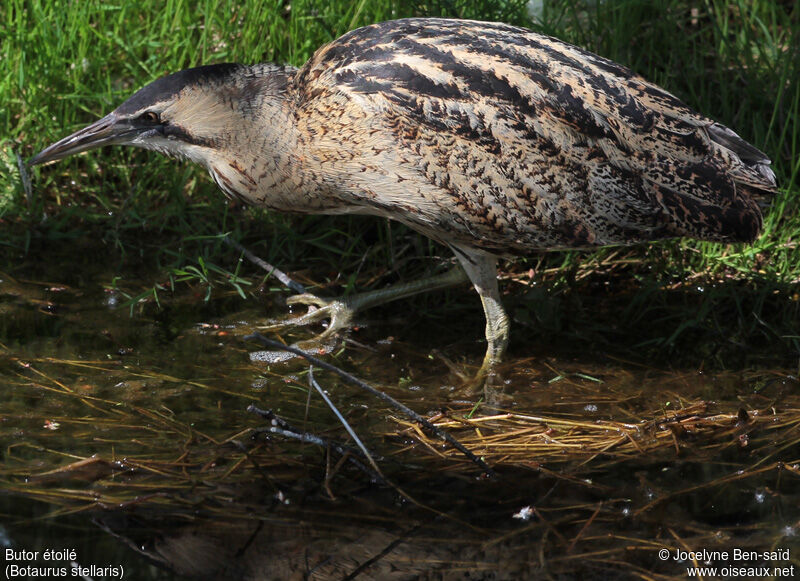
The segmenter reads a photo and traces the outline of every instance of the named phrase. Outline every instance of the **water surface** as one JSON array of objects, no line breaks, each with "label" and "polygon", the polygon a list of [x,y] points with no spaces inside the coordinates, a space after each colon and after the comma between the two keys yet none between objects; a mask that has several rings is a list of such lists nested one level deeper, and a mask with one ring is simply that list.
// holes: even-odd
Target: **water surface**
[{"label": "water surface", "polygon": [[[0,375],[3,403],[0,425],[3,543],[17,551],[39,551],[35,559],[15,552],[5,565],[70,568],[77,561],[91,578],[113,578],[121,566],[127,579],[358,579],[687,578],[686,567],[790,567],[799,565],[800,487],[800,401],[796,368],[781,349],[751,353],[723,367],[703,354],[709,344],[686,345],[684,358],[657,351],[609,348],[578,329],[526,326],[525,296],[509,298],[516,318],[510,357],[501,370],[491,402],[464,382],[481,358],[482,313],[470,297],[416,313],[409,302],[365,313],[348,341],[323,358],[373,384],[448,430],[494,468],[494,477],[401,414],[329,372],[317,369],[313,374],[371,451],[377,474],[318,395],[309,391],[309,365],[300,359],[268,364],[251,355],[263,348],[242,338],[266,321],[285,315],[279,295],[246,300],[221,288],[209,299],[190,285],[160,294],[160,305],[126,307],[125,297],[158,280],[158,272],[114,270],[101,255],[87,250],[76,261],[20,262],[0,274]],[[651,326],[611,329],[606,337],[645,344]],[[288,423],[280,434],[267,431],[275,423],[246,410],[253,402]],[[315,330],[300,329],[269,335],[290,342],[309,337]],[[44,560],[47,550],[75,550],[74,559]]]}]

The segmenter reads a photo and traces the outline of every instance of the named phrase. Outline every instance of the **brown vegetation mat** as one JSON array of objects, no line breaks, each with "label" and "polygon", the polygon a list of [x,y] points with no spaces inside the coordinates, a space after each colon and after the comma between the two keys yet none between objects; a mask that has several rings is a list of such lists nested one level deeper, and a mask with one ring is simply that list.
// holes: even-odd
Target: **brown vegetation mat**
[{"label": "brown vegetation mat", "polygon": [[[571,464],[574,468],[592,462],[593,469],[611,467],[614,463],[644,457],[655,452],[672,449],[680,455],[684,448],[691,447],[694,454],[717,454],[730,447],[743,448],[767,445],[785,430],[795,434],[796,439],[789,439],[783,446],[788,447],[800,443],[800,407],[754,410],[741,409],[736,413],[720,413],[713,411],[713,404],[702,401],[688,404],[680,410],[654,412],[650,417],[628,422],[605,420],[583,421],[555,416],[544,416],[516,413],[506,413],[469,417],[452,412],[442,413],[428,419],[438,427],[449,431],[474,453],[494,466],[513,466],[539,469],[545,465]],[[400,434],[413,438],[414,442],[407,450],[419,443],[434,456],[466,462],[455,450],[442,447],[440,439],[433,439],[416,425],[401,418],[393,418],[400,428]],[[797,466],[784,467],[800,475]],[[759,463],[762,467],[768,457],[762,457]]]},{"label": "brown vegetation mat", "polygon": [[[5,443],[0,488],[5,494],[52,503],[51,518],[72,514],[149,513],[204,529],[203,522],[262,521],[288,528],[310,522],[341,540],[355,527],[382,544],[400,527],[403,547],[380,557],[400,569],[404,562],[435,568],[445,566],[490,574],[499,562],[516,564],[519,575],[589,576],[653,579],[687,578],[680,564],[660,561],[656,554],[662,547],[671,551],[741,547],[759,550],[797,546],[795,532],[800,526],[800,396],[785,392],[767,404],[767,397],[742,398],[742,402],[761,401],[763,407],[725,402],[718,404],[682,397],[680,409],[658,409],[632,417],[630,397],[604,415],[626,418],[585,420],[579,412],[497,413],[481,415],[481,407],[455,405],[427,419],[448,432],[497,471],[497,479],[482,480],[480,469],[449,445],[409,421],[375,408],[370,413],[390,420],[353,423],[358,434],[373,450],[388,485],[375,486],[362,458],[360,466],[350,462],[359,455],[340,426],[309,421],[297,433],[322,438],[323,445],[269,431],[275,424],[244,412],[245,404],[235,392],[192,381],[195,397],[212,394],[199,416],[185,417],[163,405],[151,410],[130,400],[115,399],[55,378],[53,367],[93,366],[112,376],[116,368],[104,362],[69,362],[49,360],[4,363],[18,366],[12,401],[25,400],[25,405],[4,410],[0,431]],[[153,373],[147,377],[161,394],[175,389],[176,378]],[[224,395],[235,398],[224,406],[211,405]],[[457,545],[465,550],[458,565],[452,552]],[[363,546],[365,536],[355,535],[354,546]],[[352,451],[336,453],[336,445]]]}]

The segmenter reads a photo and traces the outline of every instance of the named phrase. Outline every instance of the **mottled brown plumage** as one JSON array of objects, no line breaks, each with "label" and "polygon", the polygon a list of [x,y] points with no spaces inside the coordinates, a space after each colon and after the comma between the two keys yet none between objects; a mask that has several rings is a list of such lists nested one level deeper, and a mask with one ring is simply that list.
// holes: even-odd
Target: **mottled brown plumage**
[{"label": "mottled brown plumage", "polygon": [[500,357],[507,341],[508,322],[500,304],[495,275],[496,256],[526,254],[540,250],[629,243],[681,236],[720,241],[751,241],[759,234],[762,219],[758,200],[774,191],[775,181],[766,156],[725,127],[692,111],[680,100],[616,63],[555,39],[505,24],[436,19],[407,19],[372,25],[350,32],[322,48],[300,69],[267,65],[215,65],[174,73],[147,86],[102,120],[41,152],[32,163],[46,162],[105,143],[124,143],[186,157],[205,166],[226,195],[285,212],[370,214],[393,218],[453,249],[482,298],[487,318],[487,367]]}]

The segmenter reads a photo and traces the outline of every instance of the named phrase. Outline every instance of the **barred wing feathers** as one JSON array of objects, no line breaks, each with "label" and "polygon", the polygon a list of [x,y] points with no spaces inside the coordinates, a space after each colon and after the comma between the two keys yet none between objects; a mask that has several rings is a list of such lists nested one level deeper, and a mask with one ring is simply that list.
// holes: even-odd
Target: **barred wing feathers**
[{"label": "barred wing feathers", "polygon": [[726,241],[752,240],[759,234],[762,218],[757,199],[774,192],[775,180],[767,157],[729,129],[690,110],[682,101],[616,63],[552,38],[505,24],[431,19],[406,19],[360,28],[321,48],[297,74],[296,89],[299,102],[308,106],[335,95],[357,105],[396,140],[406,158],[414,155],[420,179],[437,187],[442,217],[437,228],[468,244],[499,252],[524,252],[531,249],[620,243],[679,236]]}]

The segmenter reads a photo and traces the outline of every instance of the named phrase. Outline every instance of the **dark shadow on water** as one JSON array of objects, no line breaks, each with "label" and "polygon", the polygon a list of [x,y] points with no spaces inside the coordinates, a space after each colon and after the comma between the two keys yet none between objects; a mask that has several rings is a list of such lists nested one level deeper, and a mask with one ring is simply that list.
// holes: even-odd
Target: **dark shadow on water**
[{"label": "dark shadow on water", "polygon": [[[270,409],[301,431],[351,446],[348,436],[317,396],[308,394],[308,364],[297,360],[270,366],[251,361],[249,354],[260,347],[241,340],[257,322],[282,313],[280,305],[245,303],[233,293],[221,293],[208,302],[192,288],[161,296],[161,307],[119,309],[125,290],[104,288],[113,277],[102,262],[87,255],[79,265],[22,267],[0,277],[0,381],[2,385],[0,500],[4,528],[0,540],[18,550],[40,551],[38,560],[12,559],[17,566],[53,566],[40,556],[47,549],[75,549],[80,566],[96,566],[93,578],[105,578],[100,567],[121,565],[131,579],[436,579],[621,578],[685,579],[693,562],[679,551],[728,551],[728,558],[714,555],[709,566],[800,567],[800,384],[797,379],[794,289],[777,285],[766,292],[735,282],[700,291],[629,285],[611,289],[593,280],[564,289],[514,288],[507,301],[515,320],[510,356],[498,379],[506,398],[498,410],[464,388],[458,373],[469,373],[482,356],[482,319],[477,299],[467,290],[451,292],[449,304],[430,297],[365,314],[344,348],[327,359],[377,386],[446,429],[495,468],[498,477],[487,480],[471,462],[393,411],[323,371],[314,375],[378,459],[385,484],[330,446],[317,446],[265,431],[270,423],[245,411],[250,403]],[[777,552],[734,561],[733,549]],[[289,341],[307,337],[310,329],[282,334]]]}]

